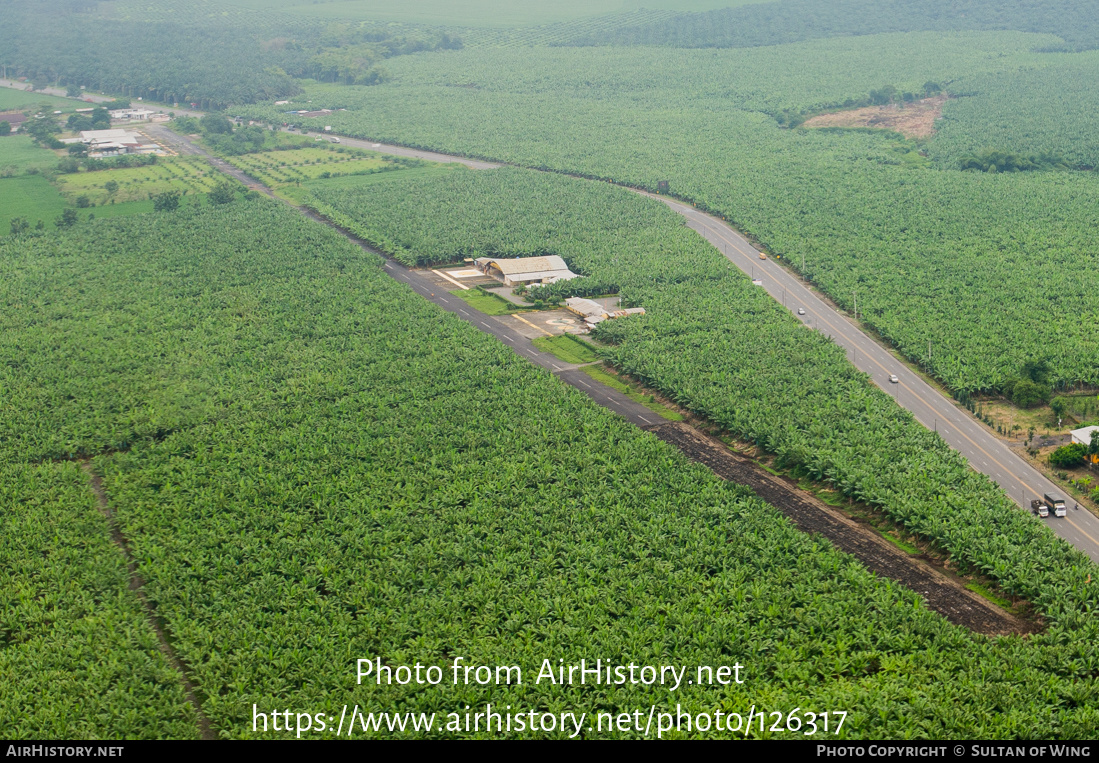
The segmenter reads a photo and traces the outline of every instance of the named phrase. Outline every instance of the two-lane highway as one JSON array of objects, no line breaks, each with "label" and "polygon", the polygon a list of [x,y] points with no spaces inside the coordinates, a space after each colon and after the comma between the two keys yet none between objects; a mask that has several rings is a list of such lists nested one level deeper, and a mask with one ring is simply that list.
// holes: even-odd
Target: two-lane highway
[{"label": "two-lane highway", "polygon": [[[1047,493],[1066,494],[965,412],[901,363],[883,347],[860,330],[849,317],[833,308],[780,265],[768,258],[761,261],[759,250],[723,221],[683,203],[652,194],[639,192],[663,202],[686,219],[689,227],[697,231],[743,271],[761,281],[763,289],[810,327],[827,335],[846,350],[853,364],[872,378],[874,382],[929,429],[933,428],[976,469],[996,481],[1013,500],[1029,512],[1031,500]],[[1068,517],[1042,520],[1056,533],[1099,563],[1099,520],[1086,509],[1075,510],[1075,501],[1069,499]],[[895,373],[900,383],[891,383],[889,377]],[[806,314],[797,315],[800,307]]]}]

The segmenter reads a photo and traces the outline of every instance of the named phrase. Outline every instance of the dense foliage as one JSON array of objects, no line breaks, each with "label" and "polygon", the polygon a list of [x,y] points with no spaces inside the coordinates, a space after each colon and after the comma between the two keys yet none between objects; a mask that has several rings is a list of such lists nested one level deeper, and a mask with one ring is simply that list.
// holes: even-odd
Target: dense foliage
[{"label": "dense foliage", "polygon": [[1049,462],[1052,466],[1062,468],[1071,468],[1084,464],[1084,459],[1088,452],[1088,446],[1077,443],[1073,443],[1058,448],[1049,455]]},{"label": "dense foliage", "polygon": [[1057,49],[1085,49],[1099,46],[1099,24],[1092,4],[1081,0],[859,0],[777,0],[768,2],[699,13],[689,13],[632,26],[627,25],[566,43],[596,45],[659,45],[681,47],[741,47],[777,45],[811,39],[908,31],[1011,30],[1056,34],[1069,44]]},{"label": "dense foliage", "polygon": [[[476,253],[560,253],[587,278],[555,290],[616,291],[650,313],[600,328],[614,363],[686,406],[777,453],[784,463],[873,505],[1035,604],[1051,627],[1035,637],[976,638],[922,608],[919,598],[795,529],[769,507],[683,458],[385,276],[378,260],[326,229],[265,200],[220,193],[226,203],[40,232],[27,227],[0,249],[0,529],[0,596],[11,604],[0,618],[0,727],[20,737],[196,736],[194,716],[126,579],[126,568],[76,459],[93,459],[162,625],[187,665],[206,713],[224,737],[252,736],[252,707],[338,713],[344,701],[375,710],[449,711],[508,703],[517,708],[627,712],[652,704],[728,712],[758,707],[851,710],[846,737],[1087,738],[1099,724],[1095,566],[1052,535],[852,369],[835,346],[796,323],[661,206],[607,186],[514,170],[311,180],[315,206],[408,262],[429,264]],[[1099,242],[1092,222],[1096,179],[1068,172],[980,173],[957,170],[967,155],[1047,156],[1083,167],[1092,152],[1085,102],[1055,131],[1042,115],[981,135],[982,121],[1024,111],[1003,98],[1040,90],[1042,68],[1075,82],[1091,55],[1034,52],[1092,46],[1096,22],[1087,3],[889,2],[789,0],[697,16],[638,10],[622,33],[623,16],[459,35],[479,46],[643,41],[692,46],[752,45],[891,29],[1012,29],[1059,34],[886,35],[741,50],[465,49],[450,31],[337,22],[207,1],[0,0],[0,65],[35,80],[219,107],[294,94],[301,76],[329,81],[302,98],[335,109],[336,130],[654,187],[658,181],[737,222],[845,303],[853,289],[868,322],[959,390],[1049,387],[1099,378]],[[741,689],[608,687],[354,686],[354,658],[447,666],[456,658],[535,669],[543,658],[749,666]],[[890,136],[783,129],[809,110],[918,92],[930,82],[974,97],[949,102],[942,146],[914,163],[915,147]],[[225,154],[267,147],[260,130],[209,133]],[[316,174],[257,154],[233,161],[296,182]],[[251,109],[269,122],[284,122],[284,105]],[[1037,356],[1050,359],[1046,375],[1026,372]]]},{"label": "dense foliage", "polygon": [[1099,135],[1094,116],[1099,108],[1099,91],[1093,86],[1099,76],[1099,51],[1084,54],[1052,56],[1047,66],[1015,72],[978,75],[962,78],[951,87],[960,97],[946,103],[941,131],[929,147],[933,156],[948,162],[990,149],[1033,155],[1055,157],[1072,167],[1091,169],[1099,167]]},{"label": "dense foliage", "polygon": [[247,12],[220,4],[197,2],[182,6],[166,1],[143,3],[135,19],[132,8],[64,0],[8,0],[0,4],[0,62],[9,72],[25,76],[41,84],[61,83],[167,102],[194,103],[205,109],[291,96],[301,91],[296,78],[311,78],[325,82],[366,85],[384,81],[388,76],[382,64],[386,58],[431,50],[454,50],[463,47],[459,37],[436,30],[394,30],[385,24],[326,22],[267,12]]},{"label": "dense foliage", "polygon": [[[615,180],[655,190],[659,180],[670,180],[671,192],[724,216],[803,272],[842,306],[852,307],[856,291],[862,319],[903,352],[960,392],[996,389],[1029,358],[1042,355],[1052,361],[1054,387],[1099,380],[1099,230],[1093,225],[1093,199],[1099,192],[1099,178],[1089,173],[1049,172],[991,173],[960,171],[954,159],[941,168],[912,163],[913,144],[878,133],[783,129],[763,113],[840,102],[892,83],[900,90],[920,89],[929,81],[947,83],[963,71],[1013,71],[1049,60],[1028,50],[1052,39],[1007,34],[893,35],[733,51],[604,50],[600,49],[468,50],[440,57],[402,59],[393,84],[348,92],[311,91],[314,103],[349,107],[330,118],[335,130],[343,133]],[[278,109],[256,109],[256,116],[275,119]]]},{"label": "dense foliage", "polygon": [[[662,205],[610,186],[519,169],[500,169],[403,180],[399,176],[363,189],[315,190],[319,208],[405,262],[421,264],[482,255],[560,254],[584,279],[556,284],[549,289],[559,296],[620,291],[626,304],[646,307],[645,318],[600,323],[598,335],[614,344],[608,355],[616,365],[686,407],[759,444],[815,478],[829,481],[845,494],[881,508],[915,532],[934,540],[965,564],[998,578],[1009,592],[1033,598],[1048,616],[1081,626],[1087,619],[1074,596],[1064,598],[1066,568],[1085,569],[1076,552],[1016,508],[989,479],[970,470],[964,460],[851,367],[842,351],[820,334],[806,329]],[[1034,374],[1049,373],[1043,364],[1031,364]],[[1061,559],[1044,567],[1039,559]]]},{"label": "dense foliage", "polygon": [[92,14],[67,9],[64,3],[14,0],[0,4],[0,61],[11,71],[27,76],[83,85],[93,89],[172,102],[194,102],[205,108],[293,95],[299,89],[290,77],[278,70],[279,60],[252,36],[230,28],[212,26],[196,29],[183,23],[158,22],[138,27],[105,20]]},{"label": "dense foliage", "polygon": [[0,699],[0,725],[7,739],[197,738],[194,712],[185,701],[179,675],[169,666],[135,595],[129,589],[125,561],[111,541],[108,524],[98,512],[84,472],[75,463],[37,464],[9,462],[16,454],[5,446],[0,460],[0,582],[0,673],[5,677]]},{"label": "dense foliage", "polygon": [[[0,298],[21,308],[3,313],[0,372],[6,395],[0,426],[2,468],[13,474],[28,461],[91,454],[156,609],[195,683],[206,714],[224,736],[252,736],[252,708],[304,707],[337,715],[344,701],[377,710],[445,711],[502,702],[520,708],[622,711],[650,703],[729,711],[755,706],[850,709],[844,736],[1083,736],[1097,723],[1093,623],[1059,607],[1087,608],[1091,589],[1076,579],[1093,568],[1025,515],[1003,517],[1014,534],[1058,576],[1058,591],[1040,602],[1056,621],[1051,634],[1027,638],[976,638],[919,606],[917,597],[793,528],[774,511],[520,359],[495,340],[425,302],[386,276],[378,261],[328,230],[264,199],[155,217],[108,221],[0,247]],[[743,688],[556,687],[531,681],[515,687],[355,685],[354,658],[446,665],[457,655],[481,664],[521,664],[526,672],[551,658],[750,666]],[[648,226],[679,252],[697,252],[699,274],[710,269],[704,249],[664,211],[609,188],[585,197]],[[84,709],[74,710],[61,730],[49,725],[50,694],[33,695],[34,672],[19,670],[5,691],[20,698],[21,735],[80,735]],[[72,465],[61,469],[75,497],[63,503],[86,544],[107,544],[88,492],[79,493]],[[80,637],[97,649],[87,680],[101,680],[138,650],[93,630]],[[770,325],[808,342],[808,364],[821,362],[822,343],[775,317],[738,276],[722,279]],[[150,733],[188,734],[163,725],[180,712],[138,696],[124,705]],[[511,173],[468,182],[503,182],[510,192],[551,181],[564,189],[578,184]],[[76,601],[92,586],[85,575],[65,579]],[[61,624],[43,622],[40,643],[65,636]],[[64,574],[52,557],[34,562],[52,575]],[[644,292],[663,313],[662,286]],[[940,455],[926,432],[928,469]],[[12,492],[27,522],[39,518]],[[15,658],[14,644],[4,643],[0,659]]]}]

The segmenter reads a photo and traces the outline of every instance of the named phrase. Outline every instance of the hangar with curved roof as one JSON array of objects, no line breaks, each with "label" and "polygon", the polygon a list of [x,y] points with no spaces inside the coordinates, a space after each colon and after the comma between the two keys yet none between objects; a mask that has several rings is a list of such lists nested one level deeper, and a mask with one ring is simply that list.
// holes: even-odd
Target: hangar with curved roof
[{"label": "hangar with curved roof", "polygon": [[482,257],[474,261],[475,267],[482,272],[502,282],[507,286],[515,286],[532,283],[548,284],[556,281],[577,278],[578,274],[571,272],[563,259],[555,254],[546,256],[519,258],[496,258]]}]

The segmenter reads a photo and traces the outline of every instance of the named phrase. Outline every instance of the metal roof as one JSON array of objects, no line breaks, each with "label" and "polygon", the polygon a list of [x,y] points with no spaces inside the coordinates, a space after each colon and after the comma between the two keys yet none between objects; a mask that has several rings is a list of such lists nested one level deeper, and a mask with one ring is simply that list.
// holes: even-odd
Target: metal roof
[{"label": "metal roof", "polygon": [[567,298],[565,301],[567,308],[577,313],[586,317],[590,317],[597,316],[602,317],[606,315],[608,311],[600,303],[584,298]]},{"label": "metal roof", "polygon": [[125,139],[135,142],[139,142],[139,136],[134,132],[123,129],[109,129],[107,130],[81,131],[80,134],[82,141],[114,140]]},{"label": "metal roof", "polygon": [[549,256],[505,259],[487,258],[479,258],[475,261],[483,266],[493,265],[502,273],[509,276],[519,274],[534,275],[547,274],[545,275],[555,274],[559,271],[569,272],[567,264],[560,256],[554,255]]}]

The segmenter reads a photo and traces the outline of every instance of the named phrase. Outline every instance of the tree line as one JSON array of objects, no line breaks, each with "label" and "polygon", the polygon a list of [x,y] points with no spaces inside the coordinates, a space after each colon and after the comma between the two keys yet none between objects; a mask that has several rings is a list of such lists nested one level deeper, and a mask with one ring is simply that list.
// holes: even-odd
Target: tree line
[{"label": "tree line", "polygon": [[282,29],[261,31],[237,25],[117,22],[87,12],[83,6],[63,6],[47,12],[30,0],[10,0],[0,4],[0,67],[9,76],[26,76],[39,88],[49,85],[68,86],[71,94],[79,96],[81,87],[170,103],[193,104],[202,109],[222,109],[232,105],[292,97],[301,92],[300,77],[344,84],[371,85],[385,81],[389,76],[379,64],[386,58],[424,51],[461,49],[462,40],[442,32],[411,32],[398,36],[382,27],[348,24],[323,25],[307,21]]},{"label": "tree line", "polygon": [[668,19],[605,30],[572,40],[565,45],[659,45],[679,47],[714,47],[727,48],[768,46],[825,38],[913,31],[984,31],[1007,30],[1055,34],[1066,42],[1056,50],[1084,50],[1099,47],[1099,16],[1090,0],[1047,0],[1041,3],[1030,0],[780,0],[698,13],[683,13]]}]

